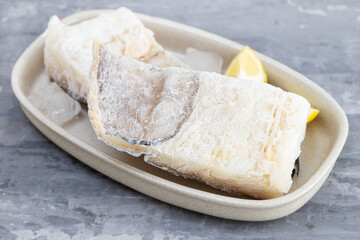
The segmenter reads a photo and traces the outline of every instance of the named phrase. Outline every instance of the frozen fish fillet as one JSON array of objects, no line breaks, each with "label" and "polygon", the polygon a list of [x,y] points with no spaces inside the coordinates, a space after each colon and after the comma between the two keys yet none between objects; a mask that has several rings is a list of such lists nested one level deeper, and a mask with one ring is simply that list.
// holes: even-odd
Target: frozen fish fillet
[{"label": "frozen fish fillet", "polygon": [[[302,97],[270,85],[250,80],[230,78],[216,73],[200,72],[178,68],[161,69],[123,56],[116,56],[94,43],[95,55],[90,79],[89,116],[94,128],[100,139],[113,146],[136,156],[145,153],[145,161],[159,167],[175,173],[197,179],[215,187],[228,191],[264,199],[279,197],[290,190],[292,182],[291,175],[295,161],[299,156],[301,143],[304,137],[310,104]],[[145,145],[140,142],[133,142],[121,137],[125,131],[132,134],[135,139],[143,139],[144,121],[150,119],[147,111],[142,112],[143,100],[147,102],[149,108],[156,109],[158,101],[151,92],[163,93],[165,84],[181,78],[187,85],[195,82],[198,86],[182,94],[186,100],[178,100],[178,88],[174,88],[173,95],[169,93],[169,99],[162,108],[170,110],[156,115],[150,121],[162,123],[162,135],[172,136],[163,141]],[[123,92],[130,103],[135,103],[130,108],[140,110],[136,113],[123,115],[122,103],[125,97],[120,95],[122,91],[118,81],[125,83],[130,88]],[[171,119],[173,104],[178,101],[188,105],[191,112],[184,115],[180,114]],[[179,129],[172,135],[173,124]],[[150,92],[149,99],[142,98]],[[138,83],[147,85],[139,88]],[[128,120],[126,126],[120,123]],[[160,86],[153,83],[164,82]]]},{"label": "frozen fish fillet", "polygon": [[101,14],[97,17],[71,26],[64,25],[55,15],[50,19],[46,33],[44,53],[44,61],[46,70],[49,76],[67,91],[74,98],[82,101],[86,101],[89,90],[89,85],[88,80],[92,62],[92,43],[96,39],[102,43],[105,48],[117,54],[121,54],[162,67],[175,66],[188,68],[185,64],[173,56],[165,52],[159,44],[155,40],[153,32],[145,27],[138,17],[131,10],[124,8],[119,9],[108,13]]}]

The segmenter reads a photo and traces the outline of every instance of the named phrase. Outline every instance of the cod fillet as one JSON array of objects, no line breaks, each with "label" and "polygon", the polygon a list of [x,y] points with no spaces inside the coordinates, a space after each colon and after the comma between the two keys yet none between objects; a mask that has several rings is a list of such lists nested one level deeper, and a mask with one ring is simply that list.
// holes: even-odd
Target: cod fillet
[{"label": "cod fillet", "polygon": [[301,145],[305,135],[306,123],[310,107],[307,100],[300,96],[267,84],[249,80],[227,77],[216,73],[202,72],[173,67],[160,68],[120,55],[115,55],[94,42],[94,60],[90,77],[89,116],[92,124],[99,138],[111,146],[135,156],[145,154],[145,161],[168,171],[196,179],[223,190],[262,199],[279,197],[288,192],[292,184],[292,172],[294,164],[300,153]]},{"label": "cod fillet", "polygon": [[77,24],[68,26],[60,22],[59,17],[53,16],[49,21],[45,39],[44,58],[45,68],[49,76],[71,95],[75,99],[86,102],[89,89],[89,85],[88,80],[92,62],[92,43],[96,38],[107,49],[117,54],[122,54],[129,57],[150,63],[160,67],[176,66],[185,68],[189,67],[173,56],[164,51],[162,47],[156,42],[153,32],[145,27],[137,15],[128,9],[124,8],[119,9],[106,13],[101,14],[97,17]]}]

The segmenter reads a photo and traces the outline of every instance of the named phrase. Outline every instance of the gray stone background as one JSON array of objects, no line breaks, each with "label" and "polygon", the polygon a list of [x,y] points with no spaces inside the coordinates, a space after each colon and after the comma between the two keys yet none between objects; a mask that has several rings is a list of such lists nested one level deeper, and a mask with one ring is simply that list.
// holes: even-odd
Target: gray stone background
[{"label": "gray stone background", "polygon": [[[195,239],[360,239],[360,79],[360,1],[355,0],[289,1],[282,0],[276,1],[261,0],[249,1],[224,0],[172,1],[159,0],[145,1],[87,1],[79,0],[49,1],[0,1],[0,239]],[[251,47],[302,73],[317,83],[332,95],[344,109],[348,117],[350,125],[349,137],[332,173],[320,191],[302,208],[289,216],[269,222],[244,222],[225,220],[181,209],[148,197],[116,182],[91,169],[61,150],[35,129],[24,115],[11,89],[10,74],[16,60],[27,47],[46,27],[49,17],[55,14],[64,16],[87,9],[106,8],[115,8],[125,6],[135,11],[173,20],[212,32]]]}]

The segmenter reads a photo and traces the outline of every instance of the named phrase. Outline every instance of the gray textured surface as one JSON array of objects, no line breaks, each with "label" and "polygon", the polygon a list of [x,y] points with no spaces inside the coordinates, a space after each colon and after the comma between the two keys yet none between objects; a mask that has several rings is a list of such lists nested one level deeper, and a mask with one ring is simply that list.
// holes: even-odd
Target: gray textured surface
[{"label": "gray textured surface", "polygon": [[[249,1],[176,1],[128,1],[102,3],[94,1],[67,0],[56,4],[49,1],[0,1],[0,201],[0,239],[209,239],[261,239],[266,238],[275,239],[360,239],[360,64],[360,1],[269,1],[265,0]],[[116,8],[124,5],[135,11],[170,19],[200,28],[250,46],[304,74],[328,91],[346,111],[350,125],[349,137],[333,171],[324,186],[306,205],[292,215],[278,220],[258,223],[230,221],[200,214],[178,208],[145,196],[111,180],[77,161],[50,142],[31,125],[22,112],[10,86],[10,74],[15,61],[31,42],[44,30],[51,14],[68,15],[85,9],[102,8]]]}]

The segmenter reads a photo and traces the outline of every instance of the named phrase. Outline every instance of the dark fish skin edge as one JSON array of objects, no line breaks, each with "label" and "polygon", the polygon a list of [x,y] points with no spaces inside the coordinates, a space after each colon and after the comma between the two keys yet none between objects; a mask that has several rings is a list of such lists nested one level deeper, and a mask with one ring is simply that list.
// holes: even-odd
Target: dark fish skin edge
[{"label": "dark fish skin edge", "polygon": [[292,172],[292,175],[291,176],[293,180],[295,173],[297,177],[299,176],[300,166],[300,164],[299,157],[295,160],[294,167],[294,168]]}]

